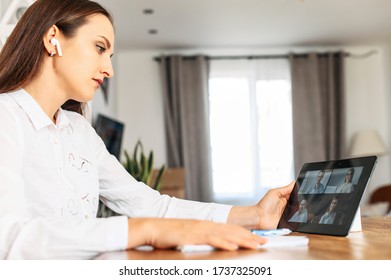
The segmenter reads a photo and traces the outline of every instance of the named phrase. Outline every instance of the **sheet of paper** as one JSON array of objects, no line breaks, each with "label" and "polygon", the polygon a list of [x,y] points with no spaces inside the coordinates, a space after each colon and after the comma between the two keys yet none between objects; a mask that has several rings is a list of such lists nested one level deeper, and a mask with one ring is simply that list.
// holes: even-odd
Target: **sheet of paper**
[{"label": "sheet of paper", "polygon": [[259,246],[259,248],[276,248],[289,247],[308,246],[309,240],[307,237],[303,236],[272,236],[268,237],[268,242],[264,244]]}]

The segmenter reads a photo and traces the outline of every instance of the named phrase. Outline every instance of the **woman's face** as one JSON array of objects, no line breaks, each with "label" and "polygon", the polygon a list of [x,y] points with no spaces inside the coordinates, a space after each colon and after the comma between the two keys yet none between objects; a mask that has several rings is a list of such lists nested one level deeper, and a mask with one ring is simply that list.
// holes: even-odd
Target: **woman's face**
[{"label": "woman's face", "polygon": [[352,180],[353,174],[351,170],[349,170],[346,174],[345,178],[345,182],[351,182]]},{"label": "woman's face", "polygon": [[337,205],[337,202],[339,202],[335,199],[333,199],[330,204],[329,210],[330,212],[334,211]]},{"label": "woman's face", "polygon": [[113,70],[111,61],[111,57],[113,53],[114,43],[114,31],[111,23],[105,15],[97,14],[89,17],[87,23],[79,28],[75,36],[69,39],[64,38],[60,39],[63,56],[57,58],[55,65],[55,70],[58,78],[60,89],[65,89],[66,98],[75,100],[81,102],[86,102],[92,99],[96,91],[105,78],[113,77]]}]

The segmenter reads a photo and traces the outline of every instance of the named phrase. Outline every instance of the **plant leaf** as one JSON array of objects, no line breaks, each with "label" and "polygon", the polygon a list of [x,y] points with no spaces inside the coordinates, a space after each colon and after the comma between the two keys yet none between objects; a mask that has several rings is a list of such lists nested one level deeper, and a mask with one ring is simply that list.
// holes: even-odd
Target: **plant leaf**
[{"label": "plant leaf", "polygon": [[130,161],[129,156],[126,150],[124,152],[125,157],[125,161],[123,163],[124,168],[130,173]]},{"label": "plant leaf", "polygon": [[153,163],[154,159],[153,152],[151,151],[148,158],[147,166],[146,183],[147,185],[151,185],[151,180],[153,173]]},{"label": "plant leaf", "polygon": [[160,191],[161,181],[161,180],[166,168],[165,169],[165,165],[163,165],[160,169],[158,174],[156,178],[154,183],[153,188],[154,189],[158,191]]},{"label": "plant leaf", "polygon": [[146,166],[147,164],[145,156],[142,152],[140,155],[140,168],[139,172],[140,180],[141,181],[145,183],[146,183],[145,178],[147,170]]},{"label": "plant leaf", "polygon": [[144,148],[142,143],[140,139],[139,139],[136,144],[133,151],[133,157],[130,157],[128,152],[129,151],[125,150],[125,161],[123,164],[128,173],[134,177],[138,181],[143,182],[154,189],[158,190],[160,187],[160,181],[162,177],[165,170],[165,164],[161,167],[154,181],[154,185],[152,187],[152,182],[154,159],[154,155],[153,151],[149,151],[148,159],[144,153]]}]

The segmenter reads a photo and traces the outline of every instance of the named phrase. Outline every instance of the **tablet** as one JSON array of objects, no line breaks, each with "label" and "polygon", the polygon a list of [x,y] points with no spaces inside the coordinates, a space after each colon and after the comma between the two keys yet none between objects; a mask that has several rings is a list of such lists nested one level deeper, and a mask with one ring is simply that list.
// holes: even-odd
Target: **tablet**
[{"label": "tablet", "polygon": [[341,236],[346,236],[348,233],[364,192],[368,183],[377,161],[377,156],[370,156],[368,157],[363,157],[339,160],[308,163],[304,164],[296,181],[295,185],[279,223],[278,228],[287,228],[293,231],[299,232]]}]

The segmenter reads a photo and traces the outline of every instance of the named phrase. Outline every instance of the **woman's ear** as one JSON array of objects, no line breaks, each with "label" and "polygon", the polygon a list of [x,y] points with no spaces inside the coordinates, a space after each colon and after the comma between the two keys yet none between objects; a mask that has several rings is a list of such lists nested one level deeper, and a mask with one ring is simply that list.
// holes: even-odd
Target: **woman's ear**
[{"label": "woman's ear", "polygon": [[56,44],[54,44],[52,39],[57,37],[58,39],[60,32],[57,26],[55,25],[53,25],[45,34],[43,38],[43,43],[46,50],[49,56],[53,57],[54,55],[58,54],[62,55],[61,50],[60,48],[57,48]]}]

